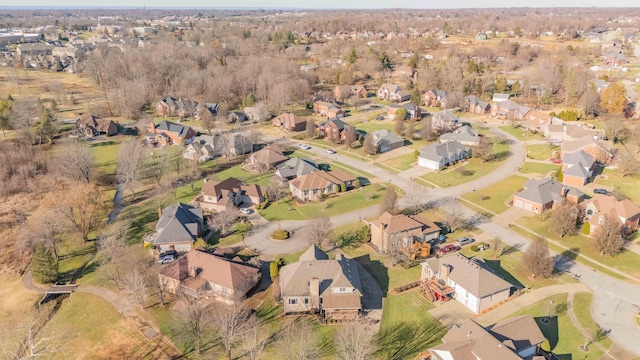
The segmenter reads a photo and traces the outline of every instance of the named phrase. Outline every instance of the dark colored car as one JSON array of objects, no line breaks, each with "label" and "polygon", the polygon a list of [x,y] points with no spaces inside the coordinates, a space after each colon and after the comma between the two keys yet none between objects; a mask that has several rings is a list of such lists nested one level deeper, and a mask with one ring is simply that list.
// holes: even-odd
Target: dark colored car
[{"label": "dark colored car", "polygon": [[610,193],[608,191],[604,189],[597,188],[592,191],[596,194],[600,194],[607,195]]},{"label": "dark colored car", "polygon": [[454,252],[459,249],[458,248],[457,246],[450,244],[449,244],[439,248],[438,253],[438,254],[443,255],[453,252]]},{"label": "dark colored car", "polygon": [[158,257],[160,259],[164,258],[170,255],[176,258],[177,256],[178,255],[176,250],[167,250],[167,251],[160,253]]}]

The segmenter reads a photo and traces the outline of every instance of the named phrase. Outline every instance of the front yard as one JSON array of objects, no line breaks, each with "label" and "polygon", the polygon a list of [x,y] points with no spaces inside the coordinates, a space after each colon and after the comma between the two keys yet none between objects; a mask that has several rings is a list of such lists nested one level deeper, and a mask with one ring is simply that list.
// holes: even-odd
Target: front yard
[{"label": "front yard", "polygon": [[521,189],[526,181],[526,178],[513,175],[495,184],[488,187],[464,194],[462,198],[467,200],[481,207],[490,211],[495,214],[499,214],[509,209],[509,207],[507,203],[513,194]]},{"label": "front yard", "polygon": [[[415,166],[417,159],[414,153],[407,154],[396,157],[386,160],[380,163],[395,169],[402,171],[408,170]],[[375,164],[379,166],[379,163]]]},{"label": "front yard", "polygon": [[560,147],[556,145],[548,144],[537,144],[533,145],[527,145],[526,148],[527,153],[526,157],[535,160],[547,160],[551,158],[554,151],[559,151]]},{"label": "front yard", "polygon": [[536,174],[541,177],[545,177],[551,172],[556,172],[562,165],[549,163],[549,164],[529,162],[525,162],[518,171],[525,174]]},{"label": "front yard", "polygon": [[[516,138],[521,141],[534,140],[542,139],[544,138],[541,133],[534,134],[526,129],[521,127],[514,127],[510,125],[500,126],[500,129],[510,134]],[[506,119],[505,122],[509,122]]]}]

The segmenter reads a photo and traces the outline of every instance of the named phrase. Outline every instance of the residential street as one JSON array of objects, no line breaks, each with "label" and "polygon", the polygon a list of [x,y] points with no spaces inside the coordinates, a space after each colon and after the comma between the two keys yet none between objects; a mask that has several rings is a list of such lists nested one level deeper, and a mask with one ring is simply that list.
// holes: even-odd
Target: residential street
[{"label": "residential street", "polygon": [[[640,310],[640,287],[595,271],[587,266],[564,259],[558,262],[562,270],[577,276],[581,282],[589,287],[595,296],[592,311],[594,320],[603,328],[611,331],[608,335],[620,346],[640,357],[640,329],[634,323],[635,314]],[[494,184],[513,174],[525,160],[525,145],[493,124],[484,124],[495,134],[511,141],[510,148],[511,154],[500,167],[488,175],[465,184],[448,188],[428,189],[424,203],[433,202],[450,213],[457,213],[478,218],[478,214],[458,203],[455,199],[459,195]],[[303,235],[305,221],[287,222],[298,232],[291,241],[280,243],[269,240],[270,229],[276,229],[271,225],[262,227],[253,231],[245,240],[246,245],[262,251],[264,255],[270,256],[303,250],[308,244]],[[383,180],[406,190],[413,181],[401,174],[392,174],[370,163],[339,154],[328,155],[337,161],[358,169],[362,169]],[[508,228],[483,218],[476,226],[490,237],[499,237],[502,241],[523,251],[528,247],[530,240]],[[334,227],[378,215],[378,206],[372,206],[352,212],[331,217]],[[324,150],[313,145],[309,151],[319,156],[328,156]]]}]

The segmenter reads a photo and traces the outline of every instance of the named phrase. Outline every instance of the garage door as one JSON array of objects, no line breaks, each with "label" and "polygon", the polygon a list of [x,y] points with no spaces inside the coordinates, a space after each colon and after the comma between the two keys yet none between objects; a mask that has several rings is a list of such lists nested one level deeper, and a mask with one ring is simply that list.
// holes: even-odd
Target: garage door
[{"label": "garage door", "polygon": [[530,211],[532,211],[533,207],[531,203],[527,203],[524,205],[524,209]]},{"label": "garage door", "polygon": [[523,203],[522,200],[516,199],[515,201],[514,199],[514,203],[513,206],[518,208],[522,208],[523,207]]}]

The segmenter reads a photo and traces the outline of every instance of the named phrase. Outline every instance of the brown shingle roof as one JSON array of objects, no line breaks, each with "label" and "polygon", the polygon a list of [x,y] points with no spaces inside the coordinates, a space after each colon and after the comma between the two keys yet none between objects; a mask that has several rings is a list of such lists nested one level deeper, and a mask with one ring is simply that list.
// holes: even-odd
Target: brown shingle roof
[{"label": "brown shingle roof", "polygon": [[298,177],[290,182],[290,184],[301,191],[317,189],[325,189],[331,184],[338,185],[347,181],[351,181],[355,180],[355,177],[342,170],[336,170],[328,172],[320,170],[309,173],[309,174]]},{"label": "brown shingle roof", "polygon": [[426,227],[431,232],[440,230],[440,228],[421,214],[411,217],[403,214],[393,215],[385,211],[385,213],[371,223],[378,227],[384,227],[386,224],[385,232],[388,234],[392,234],[404,231],[409,231],[414,229]]},{"label": "brown shingle roof", "polygon": [[208,181],[203,184],[201,192],[204,195],[212,196],[222,200],[226,198],[229,192],[237,193],[242,190],[247,195],[253,197],[261,197],[264,193],[263,189],[261,186],[254,184],[245,184],[241,181],[232,177],[230,177],[222,181]]},{"label": "brown shingle roof", "polygon": [[272,167],[276,165],[289,159],[289,157],[283,154],[279,148],[275,147],[268,147],[253,154],[255,161],[265,164]]}]

